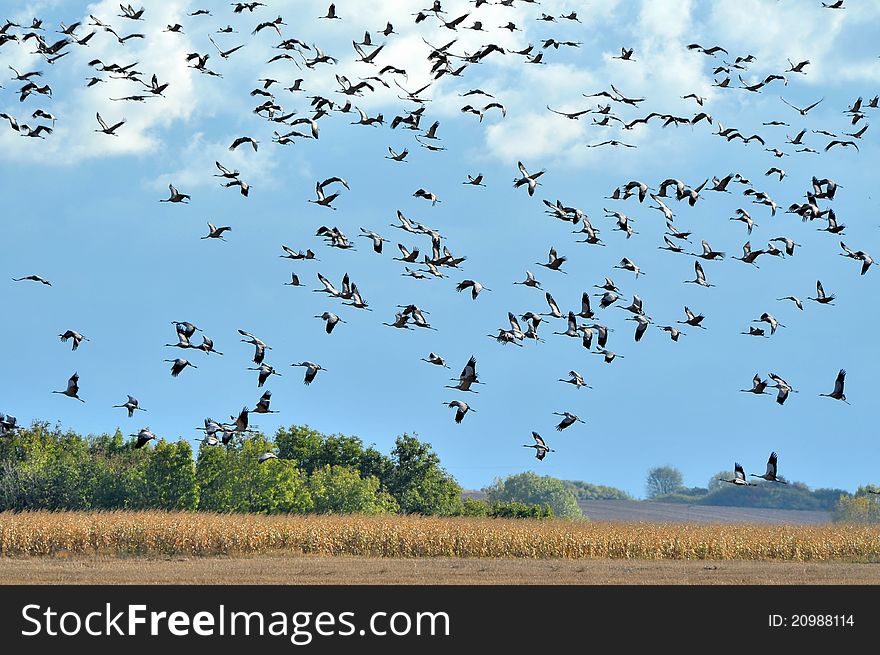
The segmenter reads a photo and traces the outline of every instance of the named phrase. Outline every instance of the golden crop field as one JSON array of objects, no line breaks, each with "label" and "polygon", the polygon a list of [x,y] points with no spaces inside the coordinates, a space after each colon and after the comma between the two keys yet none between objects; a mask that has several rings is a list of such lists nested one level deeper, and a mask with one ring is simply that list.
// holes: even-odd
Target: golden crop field
[{"label": "golden crop field", "polygon": [[0,555],[9,557],[83,555],[209,556],[220,555],[303,554],[404,558],[427,557],[694,560],[744,560],[880,562],[880,527],[840,524],[797,526],[621,523],[421,517],[409,516],[377,517],[355,516],[275,516],[193,513],[136,512],[29,512],[0,514]]}]

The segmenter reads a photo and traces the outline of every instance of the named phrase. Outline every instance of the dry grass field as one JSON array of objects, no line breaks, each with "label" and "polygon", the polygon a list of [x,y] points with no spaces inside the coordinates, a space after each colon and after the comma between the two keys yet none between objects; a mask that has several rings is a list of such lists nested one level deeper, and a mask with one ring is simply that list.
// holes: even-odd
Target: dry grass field
[{"label": "dry grass field", "polygon": [[880,527],[834,524],[804,526],[591,522],[415,517],[213,515],[202,513],[130,512],[84,513],[68,512],[0,513],[0,583],[209,584],[277,583],[284,584],[545,584],[753,584],[757,583],[880,584]]},{"label": "dry grass field", "polygon": [[0,555],[9,557],[58,555],[175,556],[255,555],[283,553],[394,558],[449,557],[508,558],[699,560],[747,560],[880,562],[880,526],[833,524],[803,526],[593,522],[588,521],[452,518],[401,516],[254,515],[171,512],[28,512],[0,514]]},{"label": "dry grass field", "polygon": [[726,560],[722,561],[613,560],[609,559],[567,560],[552,559],[422,558],[399,559],[340,556],[275,555],[228,557],[122,557],[85,556],[8,558],[0,559],[0,584],[174,584],[197,585],[230,584],[282,584],[286,585],[367,584],[463,585],[468,584],[615,584],[638,585],[671,584],[677,585],[826,584],[847,585],[880,584],[880,565],[837,562],[830,563]]}]

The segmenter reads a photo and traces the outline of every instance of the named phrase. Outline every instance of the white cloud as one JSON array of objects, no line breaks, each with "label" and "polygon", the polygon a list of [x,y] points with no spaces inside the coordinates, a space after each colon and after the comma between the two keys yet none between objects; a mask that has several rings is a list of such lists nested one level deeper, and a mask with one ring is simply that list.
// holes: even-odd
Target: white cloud
[{"label": "white cloud", "polygon": [[[119,18],[118,1],[103,0],[86,7],[79,33],[98,29],[88,48],[69,46],[69,54],[51,67],[21,45],[7,44],[2,54],[20,68],[41,67],[57,92],[53,100],[31,99],[21,104],[9,94],[3,109],[26,123],[31,111],[41,105],[59,117],[54,133],[44,141],[24,139],[11,130],[0,128],[0,157],[68,165],[98,157],[164,152],[181,179],[203,184],[197,169],[207,161],[209,170],[229,132],[257,135],[266,141],[276,125],[267,125],[251,111],[264,99],[248,95],[260,78],[271,77],[281,82],[270,88],[285,110],[308,116],[307,96],[319,95],[351,103],[372,115],[382,112],[387,119],[415,105],[399,99],[403,92],[386,76],[390,89],[375,82],[375,92],[349,97],[340,94],[336,74],[356,82],[389,64],[407,69],[408,78],[396,77],[410,91],[433,82],[423,94],[428,100],[427,115],[446,122],[477,121],[459,109],[474,98],[461,98],[462,91],[480,87],[492,93],[508,110],[505,120],[490,112],[484,120],[483,155],[508,162],[514,157],[557,158],[573,165],[588,165],[599,156],[583,144],[613,138],[635,144],[659,138],[655,125],[627,132],[591,126],[591,115],[576,122],[547,113],[545,105],[566,109],[595,108],[596,100],[582,95],[608,89],[612,83],[627,95],[649,98],[636,108],[614,104],[613,111],[627,120],[655,111],[687,115],[696,105],[679,97],[693,92],[707,98],[707,111],[732,114],[764,101],[753,94],[732,93],[712,87],[711,66],[718,61],[683,47],[690,42],[738,48],[730,55],[752,53],[759,59],[743,77],[782,71],[786,58],[812,60],[805,82],[880,79],[880,64],[874,56],[843,67],[840,45],[855,17],[866,20],[880,14],[880,8],[858,6],[843,12],[818,11],[795,3],[769,3],[756,0],[701,6],[691,0],[644,0],[641,4],[606,2],[579,11],[580,23],[559,19],[553,24],[535,19],[541,12],[559,16],[572,10],[570,1],[546,0],[540,5],[519,2],[511,7],[448,3],[446,19],[468,12],[464,27],[479,19],[488,31],[446,29],[433,16],[417,25],[412,16],[424,3],[401,0],[337,2],[337,12],[344,20],[320,20],[329,3],[325,0],[278,0],[254,13],[232,14],[226,6],[211,18],[187,16],[199,4],[191,0],[174,0],[149,6],[144,22]],[[512,51],[530,44],[544,53],[546,65],[526,65],[520,55],[495,53],[466,69],[463,77],[432,78],[426,42],[437,45],[455,41],[448,51],[458,56],[494,43]],[[95,72],[85,64],[93,59],[124,64],[136,62],[146,81],[153,73],[169,85],[164,98],[151,98],[144,103],[116,102],[107,98],[149,93],[137,83],[116,80],[87,89],[83,78]],[[256,23],[284,16],[283,35],[317,45],[340,62],[311,69],[285,60],[268,64],[279,38],[271,29],[252,35]],[[377,43],[387,43],[373,66],[355,61],[352,39],[360,40],[367,29]],[[90,13],[112,24],[122,34],[140,30],[149,36],[121,45],[103,29],[87,27]],[[222,78],[202,75],[188,67],[184,57],[190,52],[210,53],[208,67],[222,74]],[[127,120],[116,138],[95,132],[97,110],[107,121]],[[28,5],[16,17],[55,11],[64,5],[49,0]],[[581,42],[580,48],[540,48],[548,36]],[[245,46],[224,60],[207,40],[209,32],[224,47]],[[274,162],[261,154],[259,163],[250,162],[270,183]],[[621,46],[636,48],[634,63],[612,58]],[[301,76],[306,94],[283,91]],[[166,24],[183,23],[185,34],[163,33]],[[231,22],[239,33],[217,35],[216,28]],[[390,21],[397,33],[387,40],[378,32]],[[348,121],[322,123],[322,130],[337,129]],[[522,31],[498,29],[510,20]],[[623,42],[609,44],[609,34]]]},{"label": "white cloud", "polygon": [[[240,171],[240,179],[261,190],[270,189],[279,182],[275,174],[279,163],[274,149],[268,144],[258,145],[258,150],[254,152],[251,145],[246,143],[239,146],[233,151],[228,150],[236,135],[231,135],[221,140],[210,140],[203,132],[196,132],[191,136],[186,145],[176,158],[176,168],[148,182],[147,186],[159,190],[165,190],[169,184],[174,184],[182,193],[195,188],[218,185],[229,180],[218,178],[219,170],[214,164],[218,162],[226,168]],[[294,170],[302,170],[298,166]]]},{"label": "white cloud", "polygon": [[[87,8],[78,32],[81,37],[93,30],[97,32],[86,47],[70,45],[66,56],[50,67],[36,56],[26,54],[30,48],[19,48],[18,57],[29,70],[45,70],[44,77],[55,88],[51,103],[29,99],[18,107],[7,105],[6,112],[21,116],[18,122],[26,122],[30,112],[39,106],[47,108],[58,117],[54,132],[38,149],[12,132],[3,130],[0,140],[6,154],[17,159],[33,159],[44,163],[71,164],[97,157],[142,153],[156,150],[163,143],[162,132],[177,122],[190,118],[195,110],[197,93],[193,72],[186,67],[185,54],[193,48],[187,36],[161,32],[164,26],[181,18],[185,2],[168,2],[155,9],[149,24],[112,18],[118,13],[118,3],[106,0]],[[115,101],[110,99],[136,95],[151,96],[145,86],[129,80],[115,79],[86,64],[95,59],[126,65],[137,61],[136,70],[142,71],[141,79],[148,80],[155,71],[160,83],[169,83],[163,97],[149,97],[145,102]],[[121,37],[141,30],[147,33],[147,39],[128,39],[122,47],[112,35],[97,27],[88,27],[90,14],[115,26]],[[125,120],[116,137],[95,132],[98,111],[108,124]],[[105,79],[105,83],[86,88],[85,78],[92,75]]]},{"label": "white cloud", "polygon": [[850,13],[829,11],[802,3],[769,3],[758,0],[744,0],[735,4],[725,3],[713,3],[706,27],[722,45],[735,46],[738,52],[731,52],[731,56],[752,54],[757,58],[749,70],[761,73],[782,73],[788,66],[787,58],[797,62],[808,59],[811,63],[806,76],[798,76],[799,80],[808,84],[825,83],[834,71],[832,62],[839,39],[845,27],[855,17]]}]

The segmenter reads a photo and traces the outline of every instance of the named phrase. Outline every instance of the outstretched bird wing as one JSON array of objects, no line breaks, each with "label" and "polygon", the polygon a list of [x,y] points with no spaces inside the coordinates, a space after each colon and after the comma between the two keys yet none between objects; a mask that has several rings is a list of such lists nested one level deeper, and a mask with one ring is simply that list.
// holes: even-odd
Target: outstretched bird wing
[{"label": "outstretched bird wing", "polygon": [[845,369],[841,369],[838,374],[836,379],[833,393],[837,396],[842,396],[843,394],[846,371]]}]

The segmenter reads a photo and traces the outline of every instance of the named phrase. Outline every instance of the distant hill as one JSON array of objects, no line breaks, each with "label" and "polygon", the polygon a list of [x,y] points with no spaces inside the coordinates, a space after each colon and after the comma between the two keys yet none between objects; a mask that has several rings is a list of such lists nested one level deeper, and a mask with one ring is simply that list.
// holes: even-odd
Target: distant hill
[{"label": "distant hill", "polygon": [[691,505],[723,506],[749,508],[827,511],[833,511],[841,497],[852,496],[848,491],[840,489],[810,489],[806,484],[794,481],[784,485],[759,481],[756,486],[745,488],[713,481],[711,488],[682,488],[673,493],[653,497],[652,501],[664,503],[681,503]]},{"label": "distant hill", "polygon": [[[714,506],[693,504],[630,500],[579,500],[578,504],[583,512],[589,519],[598,521],[642,522],[709,523],[751,523],[800,525],[830,523],[833,515],[828,511],[775,509],[748,507]],[[464,490],[461,497],[484,499],[487,494],[478,490]]]},{"label": "distant hill", "polygon": [[582,481],[563,480],[563,482],[572,492],[579,501],[584,500],[633,500],[632,496],[624,491],[614,487],[603,485],[598,485]]},{"label": "distant hill", "polygon": [[775,509],[764,508],[699,505],[689,505],[682,503],[668,503],[648,501],[604,500],[579,501],[579,505],[586,516],[593,520],[600,521],[688,522],[699,523],[755,523],[778,524],[816,524],[832,522],[832,513],[827,511]]}]

